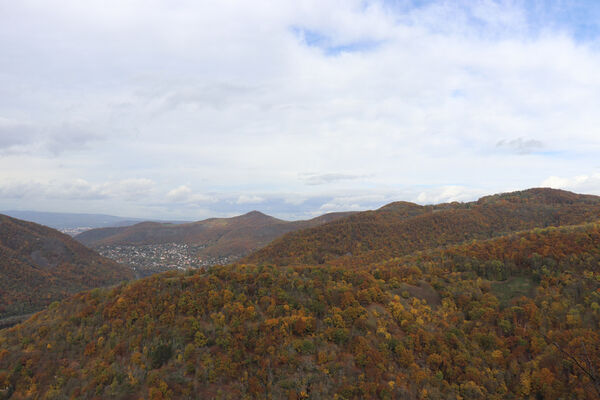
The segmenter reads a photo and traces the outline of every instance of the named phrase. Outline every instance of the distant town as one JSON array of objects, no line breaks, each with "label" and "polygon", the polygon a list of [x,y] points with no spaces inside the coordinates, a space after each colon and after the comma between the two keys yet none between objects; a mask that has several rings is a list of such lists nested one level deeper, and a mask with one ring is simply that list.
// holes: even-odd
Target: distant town
[{"label": "distant town", "polygon": [[192,268],[210,267],[216,265],[222,265],[231,263],[240,257],[234,256],[213,257],[207,256],[198,257],[198,252],[207,246],[191,246],[186,244],[170,243],[164,244],[142,245],[121,245],[101,246],[96,249],[101,255],[123,264],[130,266],[135,272],[142,276],[145,276],[160,272],[171,270],[184,270]]},{"label": "distant town", "polygon": [[67,228],[59,229],[60,231],[61,232],[71,236],[75,236],[83,232],[93,229],[93,227],[75,227],[71,228]]}]

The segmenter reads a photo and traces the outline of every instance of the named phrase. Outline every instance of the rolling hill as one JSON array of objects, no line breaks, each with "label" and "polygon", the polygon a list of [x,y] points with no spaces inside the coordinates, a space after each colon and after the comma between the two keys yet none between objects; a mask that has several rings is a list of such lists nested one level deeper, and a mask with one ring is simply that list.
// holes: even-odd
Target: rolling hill
[{"label": "rolling hill", "polygon": [[286,234],[243,260],[249,263],[271,263],[279,265],[337,263],[343,264],[373,262],[403,255],[419,250],[460,243],[468,240],[489,238],[517,231],[540,227],[576,224],[600,218],[600,196],[582,195],[560,190],[538,188],[528,190],[485,197],[471,203],[455,203],[427,206],[404,202],[391,203],[377,210],[358,213],[345,218],[315,227]]},{"label": "rolling hill", "polygon": [[83,290],[109,285],[125,280],[133,278],[131,270],[99,255],[66,235],[48,227],[0,215],[0,318],[24,314],[40,310],[52,302]]},{"label": "rolling hill", "polygon": [[144,222],[132,226],[95,229],[84,232],[74,238],[92,249],[102,246],[129,245],[143,245],[173,243],[181,243],[196,246],[205,246],[197,252],[199,257],[231,257],[238,258],[266,245],[274,239],[286,233],[297,230],[316,226],[349,216],[353,213],[335,213],[327,214],[305,221],[284,221],[255,211],[246,214],[230,218],[213,218],[196,222],[176,225],[166,223]]},{"label": "rolling hill", "polygon": [[181,273],[169,272],[110,289],[81,293],[15,327],[0,332],[0,397],[25,398],[131,399],[135,398],[304,399],[506,399],[529,398],[558,399],[600,399],[600,224],[588,224],[531,230],[490,239],[419,252],[377,263],[348,268],[340,265],[262,266],[239,264]]}]

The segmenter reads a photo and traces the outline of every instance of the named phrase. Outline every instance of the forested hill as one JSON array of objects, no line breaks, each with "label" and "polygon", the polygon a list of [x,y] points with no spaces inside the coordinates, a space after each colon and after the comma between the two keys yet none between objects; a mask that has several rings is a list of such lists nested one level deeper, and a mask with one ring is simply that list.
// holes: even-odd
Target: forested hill
[{"label": "forested hill", "polygon": [[313,227],[351,215],[353,213],[332,213],[304,221],[286,221],[269,216],[257,211],[253,211],[246,214],[230,218],[213,218],[191,223],[177,224],[146,222],[127,227],[104,228],[89,230],[74,237],[82,243],[91,247],[122,245],[145,245],[171,243],[177,243],[204,247],[198,251],[198,256],[221,257],[225,256],[240,257],[266,245],[274,239],[286,233],[300,229]]},{"label": "forested hill", "polygon": [[190,398],[247,399],[599,399],[600,395],[600,224],[591,223],[583,225],[532,230],[487,240],[421,252],[375,264],[352,267],[324,265],[314,266],[234,265],[184,273],[166,273],[113,288],[81,293],[17,326],[0,332],[0,396],[15,398],[148,399]]},{"label": "forested hill", "polygon": [[247,263],[273,263],[278,265],[299,264],[318,264],[336,262],[341,264],[373,262],[407,254],[420,250],[464,242],[468,240],[489,238],[512,232],[539,227],[556,226],[582,223],[600,218],[600,197],[596,196],[575,194],[568,191],[540,188],[485,197],[475,202],[443,204],[432,206],[422,206],[403,202],[390,204],[377,210],[358,213],[347,218],[316,227],[287,234],[244,259]]},{"label": "forested hill", "polygon": [[48,227],[0,215],[0,318],[38,311],[52,302],[83,290],[113,284],[133,277],[131,270],[99,255],[66,235]]}]

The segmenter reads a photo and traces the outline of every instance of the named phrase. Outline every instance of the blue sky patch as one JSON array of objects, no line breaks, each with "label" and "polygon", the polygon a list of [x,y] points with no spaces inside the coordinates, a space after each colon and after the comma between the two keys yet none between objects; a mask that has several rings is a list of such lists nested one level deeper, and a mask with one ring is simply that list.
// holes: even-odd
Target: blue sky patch
[{"label": "blue sky patch", "polygon": [[382,42],[367,39],[354,42],[342,43],[338,43],[330,37],[317,31],[301,27],[294,26],[290,30],[309,47],[315,47],[321,49],[327,56],[334,56],[342,53],[365,52],[373,50],[380,46]]}]

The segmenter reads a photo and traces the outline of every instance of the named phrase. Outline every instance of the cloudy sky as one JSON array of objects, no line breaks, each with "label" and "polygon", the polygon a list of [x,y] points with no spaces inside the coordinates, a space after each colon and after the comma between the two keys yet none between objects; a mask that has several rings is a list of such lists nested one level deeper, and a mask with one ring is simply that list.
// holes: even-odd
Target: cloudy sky
[{"label": "cloudy sky", "polygon": [[135,217],[196,219],[237,214],[256,209],[287,219],[303,218],[332,211],[376,208],[395,199],[426,203],[472,200],[486,194],[544,185],[600,195],[600,1],[415,1],[295,0],[291,1],[29,0],[0,0],[0,209],[30,209],[42,211],[97,212]]}]

